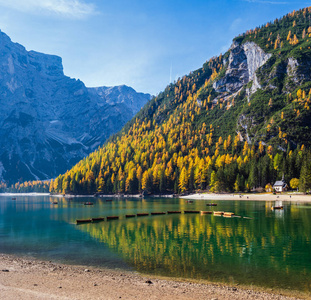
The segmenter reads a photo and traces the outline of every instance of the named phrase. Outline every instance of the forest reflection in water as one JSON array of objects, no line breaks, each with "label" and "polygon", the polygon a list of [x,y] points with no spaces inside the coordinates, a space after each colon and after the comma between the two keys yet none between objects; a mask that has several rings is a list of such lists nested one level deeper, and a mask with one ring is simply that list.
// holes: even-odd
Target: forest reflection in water
[{"label": "forest reflection in water", "polygon": [[[138,271],[160,275],[200,279],[274,287],[297,289],[305,291],[311,291],[311,211],[310,207],[303,208],[295,205],[287,205],[284,211],[271,211],[271,203],[255,203],[252,207],[243,202],[231,201],[230,208],[246,215],[252,215],[254,219],[232,218],[227,218],[205,215],[188,214],[155,216],[84,225],[79,228],[110,247]],[[148,209],[152,210],[152,204]]]},{"label": "forest reflection in water", "polygon": [[[0,252],[19,255],[26,255],[42,259],[101,267],[132,269],[146,273],[159,275],[254,285],[277,288],[288,288],[311,292],[311,204],[284,202],[284,210],[272,211],[271,207],[275,202],[257,201],[217,201],[218,207],[206,207],[210,201],[199,200],[189,204],[185,199],[171,198],[153,198],[141,199],[129,198],[111,199],[88,197],[59,198],[49,197],[18,196],[14,202],[11,197],[0,197]],[[189,214],[149,216],[129,219],[124,218],[126,214],[159,212],[194,210],[200,211],[215,210],[233,212],[237,215],[249,217],[252,219],[218,217],[211,215]],[[76,225],[76,219],[83,219],[112,216],[120,216],[119,220],[104,222]],[[95,203],[90,206],[83,205],[88,200]]]}]

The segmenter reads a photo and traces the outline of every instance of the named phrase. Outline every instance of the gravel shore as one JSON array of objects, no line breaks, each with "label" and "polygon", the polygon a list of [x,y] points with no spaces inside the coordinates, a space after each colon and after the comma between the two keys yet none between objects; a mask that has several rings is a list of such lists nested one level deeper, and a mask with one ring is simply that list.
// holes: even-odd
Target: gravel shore
[{"label": "gravel shore", "polygon": [[270,194],[240,194],[242,195],[236,194],[215,194],[209,193],[211,194],[203,193],[198,193],[196,194],[192,194],[185,196],[183,196],[179,197],[183,199],[204,200],[236,200],[263,201],[279,201],[302,202],[311,202],[311,196],[309,195],[295,194],[280,194],[276,195]]},{"label": "gravel shore", "polygon": [[307,295],[292,293],[293,297],[286,296],[282,291],[264,291],[257,289],[250,289],[238,286],[227,286],[222,284],[202,283],[170,279],[161,279],[142,275],[132,272],[127,272],[115,270],[88,268],[81,266],[74,266],[55,263],[22,258],[8,255],[0,254],[0,299],[21,299],[25,300],[48,299],[139,299],[159,299],[163,300],[182,299],[219,299],[280,299],[308,299]]}]

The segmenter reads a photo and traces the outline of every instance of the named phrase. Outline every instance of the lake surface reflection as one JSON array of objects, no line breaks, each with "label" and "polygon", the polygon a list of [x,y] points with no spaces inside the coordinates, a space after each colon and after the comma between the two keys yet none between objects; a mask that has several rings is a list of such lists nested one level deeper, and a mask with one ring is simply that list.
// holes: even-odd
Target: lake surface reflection
[{"label": "lake surface reflection", "polygon": [[[218,207],[206,207],[208,201],[198,200],[191,204],[182,199],[167,198],[139,199],[74,198],[69,200],[64,198],[57,198],[58,204],[53,204],[56,198],[46,197],[18,197],[15,201],[8,197],[0,197],[0,252],[33,256],[38,258],[69,263],[136,270],[145,273],[160,275],[189,278],[273,287],[296,289],[311,292],[311,205],[292,202],[284,204],[284,210],[271,211],[272,202],[236,201],[217,201]],[[126,219],[125,214],[150,213],[171,210],[217,210],[234,212],[236,215],[249,217],[253,219],[219,217],[211,215],[187,214],[149,216]],[[79,225],[74,224],[76,219],[112,216],[119,215],[119,220],[108,221]],[[93,206],[82,205],[86,201],[94,202]]]}]

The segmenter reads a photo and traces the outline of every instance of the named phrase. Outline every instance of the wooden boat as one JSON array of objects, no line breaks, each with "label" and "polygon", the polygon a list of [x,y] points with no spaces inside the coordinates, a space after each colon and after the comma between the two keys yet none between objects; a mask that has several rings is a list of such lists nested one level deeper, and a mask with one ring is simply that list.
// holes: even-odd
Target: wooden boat
[{"label": "wooden boat", "polygon": [[92,219],[77,219],[76,222],[77,224],[88,223],[92,222]]},{"label": "wooden boat", "polygon": [[137,217],[148,216],[149,216],[149,213],[137,213]]},{"label": "wooden boat", "polygon": [[200,211],[184,211],[185,214],[196,214],[200,213]]},{"label": "wooden boat", "polygon": [[128,218],[132,218],[137,216],[134,214],[129,214],[124,217]]},{"label": "wooden boat", "polygon": [[167,213],[163,212],[152,212],[151,215],[164,215]]},{"label": "wooden boat", "polygon": [[214,213],[211,211],[201,211],[201,215],[212,214]]},{"label": "wooden boat", "polygon": [[52,204],[58,204],[58,202],[57,201],[53,201]]},{"label": "wooden boat", "polygon": [[167,211],[168,214],[181,214],[181,211]]},{"label": "wooden boat", "polygon": [[93,205],[93,202],[85,202],[84,205]]},{"label": "wooden boat", "polygon": [[106,199],[106,202],[112,202],[114,200],[110,199]]},{"label": "wooden boat", "polygon": [[107,216],[107,221],[112,220],[120,219],[119,218],[119,216]]},{"label": "wooden boat", "polygon": [[206,206],[217,206],[217,204],[215,203],[210,203],[206,204]]},{"label": "wooden boat", "polygon": [[99,217],[95,218],[92,218],[93,223],[94,222],[98,222],[103,221],[106,219],[103,217]]},{"label": "wooden boat", "polygon": [[222,211],[214,211],[213,214],[217,216],[221,216],[225,213]]},{"label": "wooden boat", "polygon": [[12,197],[12,200],[16,200],[16,197]]},{"label": "wooden boat", "polygon": [[193,202],[194,204],[193,200],[187,200],[186,203],[192,204]]},{"label": "wooden boat", "polygon": [[283,206],[273,206],[272,205],[271,210],[282,210],[283,208]]}]

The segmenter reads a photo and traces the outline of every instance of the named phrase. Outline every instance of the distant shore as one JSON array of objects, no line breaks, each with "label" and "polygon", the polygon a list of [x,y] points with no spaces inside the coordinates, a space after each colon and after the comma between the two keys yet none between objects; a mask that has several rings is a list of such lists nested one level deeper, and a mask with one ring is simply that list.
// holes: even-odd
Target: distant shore
[{"label": "distant shore", "polygon": [[[195,194],[183,195],[171,195],[166,194],[160,195],[149,195],[146,197],[157,198],[172,198],[174,197],[183,199],[196,200],[222,200],[261,201],[283,201],[306,202],[311,202],[311,195],[306,195],[299,193],[288,193],[278,194],[274,195],[270,193],[261,193],[257,194],[251,193],[236,194],[230,193],[219,194],[213,193],[193,193]],[[115,194],[111,195],[74,195],[68,194],[64,195],[60,194],[40,193],[0,193],[0,196],[14,197],[19,196],[47,196],[63,198],[62,197],[68,198],[79,197],[89,197],[112,198],[142,198],[141,194],[136,194],[132,195],[128,194],[122,195]]]},{"label": "distant shore", "polygon": [[13,196],[50,196],[50,193],[0,193],[0,196],[4,196],[8,197]]},{"label": "distant shore", "polygon": [[180,198],[186,199],[201,200],[237,200],[248,201],[246,200],[253,201],[286,201],[307,202],[311,202],[311,195],[295,194],[296,193],[286,194],[279,194],[275,195],[266,193],[260,194],[240,194],[242,195],[236,194],[212,194],[199,193],[195,194],[192,194],[184,196],[180,196]]},{"label": "distant shore", "polygon": [[156,299],[167,300],[176,299],[194,299],[198,300],[202,299],[224,299],[228,300],[243,299],[277,299],[281,300],[298,299],[306,299],[309,295],[293,291],[283,291],[275,289],[252,288],[244,287],[237,285],[227,285],[219,283],[211,283],[181,279],[157,278],[153,276],[141,275],[135,272],[116,270],[89,268],[89,267],[67,265],[45,261],[40,261],[27,258],[21,258],[10,255],[0,254],[0,291],[1,299],[19,299],[28,300],[45,299],[82,299]]}]

